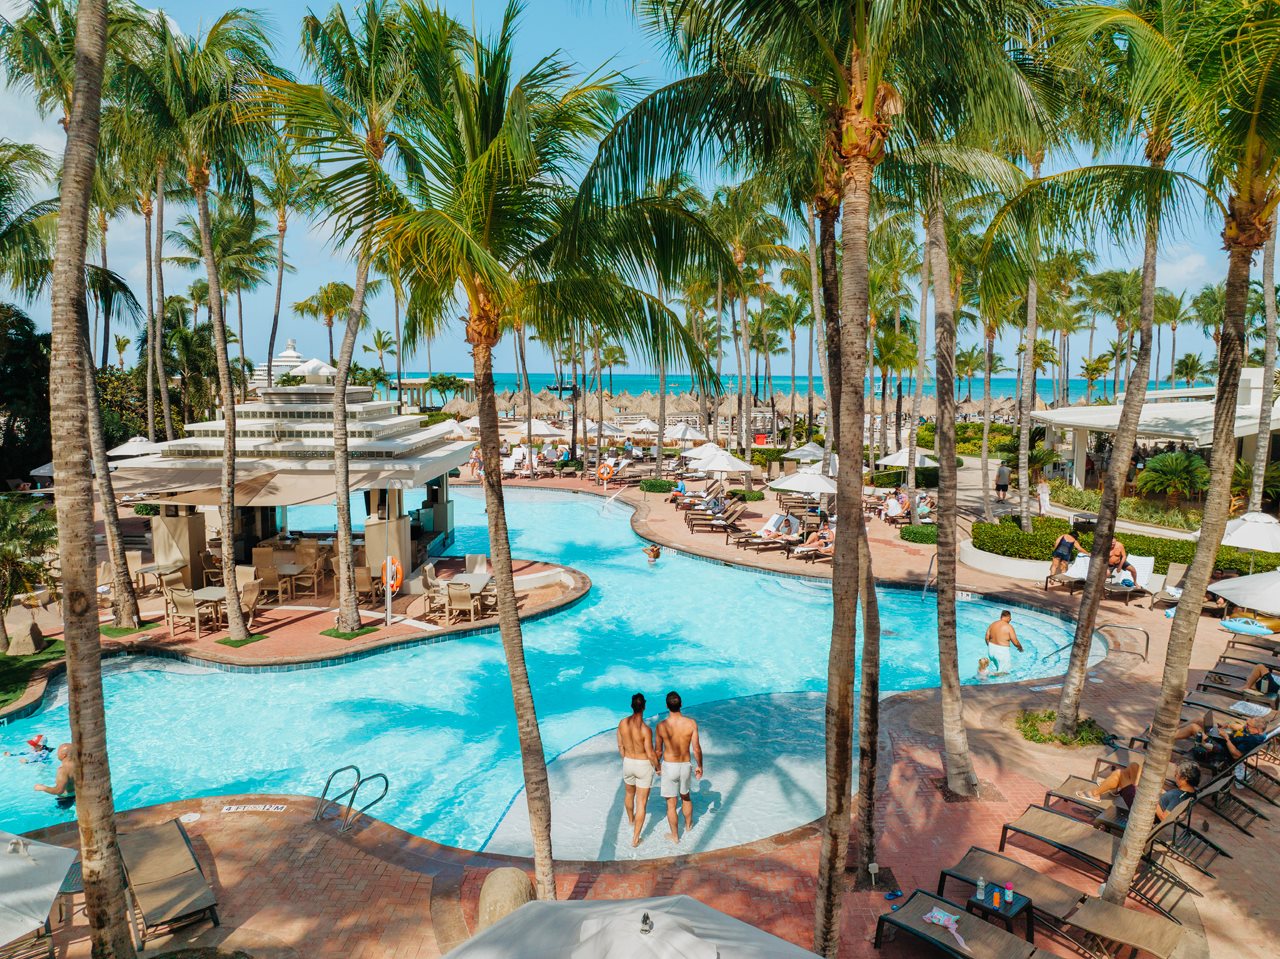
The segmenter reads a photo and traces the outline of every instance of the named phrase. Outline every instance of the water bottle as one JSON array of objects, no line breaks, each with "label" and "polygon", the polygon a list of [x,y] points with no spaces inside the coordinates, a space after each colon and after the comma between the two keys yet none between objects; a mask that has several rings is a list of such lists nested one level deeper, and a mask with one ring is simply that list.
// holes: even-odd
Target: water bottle
[{"label": "water bottle", "polygon": [[1011,906],[1013,901],[1013,886],[1011,882],[1005,884],[1004,895],[1003,901],[1005,906]]},{"label": "water bottle", "polygon": [[985,900],[986,890],[986,883],[985,878],[980,876],[977,882],[976,887],[975,898],[980,901]]}]

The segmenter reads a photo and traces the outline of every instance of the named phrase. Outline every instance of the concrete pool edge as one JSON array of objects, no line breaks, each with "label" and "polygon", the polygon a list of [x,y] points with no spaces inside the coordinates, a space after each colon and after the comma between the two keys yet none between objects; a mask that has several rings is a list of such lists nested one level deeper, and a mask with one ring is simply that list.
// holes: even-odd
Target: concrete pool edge
[{"label": "concrete pool edge", "polygon": [[[396,650],[436,644],[499,632],[500,628],[496,619],[484,625],[459,624],[436,631],[386,637],[337,655],[254,660],[217,659],[148,644],[145,639],[128,644],[102,638],[101,655],[103,660],[130,657],[148,657],[190,664],[221,672],[252,673],[281,672],[338,666]],[[0,710],[0,727],[31,716],[43,706],[50,683],[66,672],[66,657],[39,666],[28,680],[24,693],[16,700]],[[541,565],[555,568],[572,583],[563,595],[519,616],[521,623],[532,622],[574,607],[589,595],[593,587],[590,577],[576,568],[540,561]]]}]

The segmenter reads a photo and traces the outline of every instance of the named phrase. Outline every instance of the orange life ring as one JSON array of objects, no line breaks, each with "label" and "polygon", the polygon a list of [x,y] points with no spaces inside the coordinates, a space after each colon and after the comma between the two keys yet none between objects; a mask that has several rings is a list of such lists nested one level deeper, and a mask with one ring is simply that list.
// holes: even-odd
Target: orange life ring
[{"label": "orange life ring", "polygon": [[383,583],[389,585],[392,593],[398,592],[403,583],[404,570],[398,559],[390,555],[384,562],[382,569]]},{"label": "orange life ring", "polygon": [[601,479],[607,482],[614,474],[614,468],[607,463],[600,465],[597,471],[597,476]]}]

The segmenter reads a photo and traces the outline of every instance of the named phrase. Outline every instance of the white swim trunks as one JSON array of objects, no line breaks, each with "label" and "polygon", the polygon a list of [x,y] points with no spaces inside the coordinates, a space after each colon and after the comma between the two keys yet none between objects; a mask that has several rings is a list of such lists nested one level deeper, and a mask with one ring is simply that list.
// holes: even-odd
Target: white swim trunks
[{"label": "white swim trunks", "polygon": [[646,789],[651,787],[654,774],[654,768],[650,761],[645,759],[622,758],[623,781],[625,785]]},{"label": "white swim trunks", "polygon": [[692,774],[692,767],[690,762],[677,762],[663,761],[661,775],[661,797],[666,798],[673,798],[690,795]]}]

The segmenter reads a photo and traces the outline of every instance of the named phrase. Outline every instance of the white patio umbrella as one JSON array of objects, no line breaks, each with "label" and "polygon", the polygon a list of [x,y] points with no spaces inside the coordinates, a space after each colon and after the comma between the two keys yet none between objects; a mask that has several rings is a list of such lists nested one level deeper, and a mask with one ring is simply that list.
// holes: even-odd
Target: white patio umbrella
[{"label": "white patio umbrella", "polygon": [[665,441],[683,442],[706,441],[706,436],[695,428],[686,423],[679,423],[666,429],[664,436]]},{"label": "white patio umbrella", "polygon": [[600,433],[605,439],[620,438],[626,436],[626,431],[608,422],[599,425],[591,420],[586,420],[584,427],[584,434],[593,435]]},{"label": "white patio umbrella", "polygon": [[769,487],[773,490],[795,492],[809,494],[835,494],[837,487],[835,480],[818,472],[805,470],[782,477],[770,483]]},{"label": "white patio umbrella", "polygon": [[718,449],[694,460],[694,464],[702,471],[709,473],[738,473],[750,471],[753,466],[749,463],[744,461],[723,449]]},{"label": "white patio umbrella", "polygon": [[783,454],[783,458],[805,462],[817,461],[821,459],[824,453],[823,447],[813,442],[808,442],[802,446]]},{"label": "white patio umbrella", "polygon": [[[75,850],[31,840],[0,830],[0,946],[30,935],[46,923],[62,882],[77,855]],[[15,842],[20,844],[11,852],[10,845]]]},{"label": "white patio umbrella", "polygon": [[700,445],[684,451],[679,455],[694,462],[706,456],[722,449],[717,443],[707,442]]},{"label": "white patio umbrella", "polygon": [[651,419],[646,418],[628,427],[626,432],[637,434],[655,434],[659,432],[659,425]]},{"label": "white patio umbrella", "polygon": [[480,419],[478,415],[469,418],[459,423],[461,429],[469,433],[475,433],[479,431],[480,427]]},{"label": "white patio umbrella", "polygon": [[527,424],[522,418],[503,425],[503,429],[523,437],[531,434],[535,438],[563,438],[568,435],[563,431],[538,418],[534,418]]},{"label": "white patio umbrella", "polygon": [[813,959],[814,954],[684,895],[630,900],[595,900],[535,901],[526,904],[448,953],[446,959],[569,959],[717,959]]},{"label": "white patio umbrella", "polygon": [[141,436],[133,436],[124,443],[108,451],[108,457],[127,457],[145,455],[158,452],[163,449],[162,445],[148,440]]},{"label": "white patio umbrella", "polygon": [[[907,467],[910,463],[909,449],[904,448],[877,461],[877,465],[887,467]],[[937,461],[917,448],[916,453],[916,466],[938,466]]]},{"label": "white patio umbrella", "polygon": [[1280,615],[1280,569],[1269,572],[1235,578],[1209,585],[1208,591],[1220,596],[1237,606],[1268,614]]},{"label": "white patio umbrella", "polygon": [[[1250,512],[1228,522],[1221,545],[1252,551],[1280,553],[1280,520],[1268,514],[1257,512]],[[1253,569],[1253,561],[1251,557],[1250,573]],[[1199,539],[1198,530],[1193,537]]]}]

